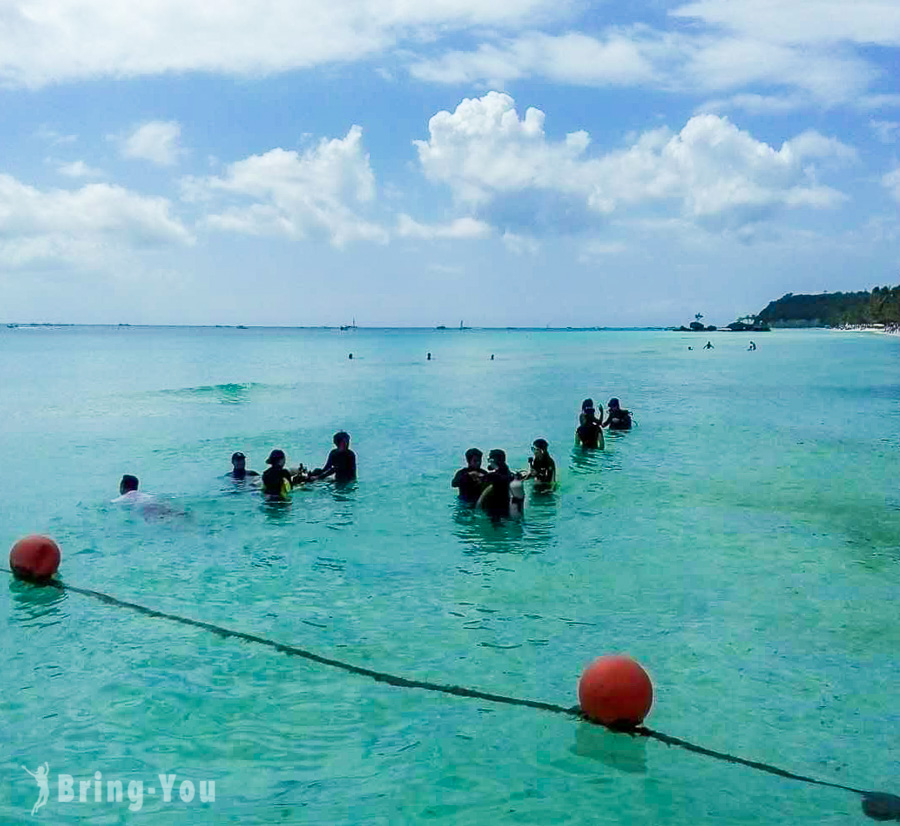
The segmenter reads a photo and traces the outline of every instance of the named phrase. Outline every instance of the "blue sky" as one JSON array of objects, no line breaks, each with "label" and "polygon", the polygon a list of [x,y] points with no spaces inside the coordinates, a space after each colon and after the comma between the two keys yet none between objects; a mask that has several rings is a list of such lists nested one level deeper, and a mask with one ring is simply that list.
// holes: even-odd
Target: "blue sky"
[{"label": "blue sky", "polygon": [[900,280],[900,4],[893,0],[705,0],[692,2],[586,3],[567,0],[285,0],[112,4],[98,0],[9,0],[0,15],[0,318],[6,321],[321,325],[356,321],[362,325],[643,325],[683,324],[701,311],[711,323],[726,323],[786,293],[866,289]]}]

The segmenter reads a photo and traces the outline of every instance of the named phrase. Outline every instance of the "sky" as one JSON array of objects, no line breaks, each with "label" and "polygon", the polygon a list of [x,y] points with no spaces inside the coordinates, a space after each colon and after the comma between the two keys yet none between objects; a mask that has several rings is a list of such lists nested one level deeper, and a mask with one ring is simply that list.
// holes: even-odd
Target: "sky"
[{"label": "sky", "polygon": [[705,322],[724,325],[787,293],[849,291],[900,283],[900,3],[895,0],[645,0],[631,3],[552,0],[172,0],[0,0],[0,320],[7,322],[293,325],[423,326],[662,326],[686,323],[702,312]]}]

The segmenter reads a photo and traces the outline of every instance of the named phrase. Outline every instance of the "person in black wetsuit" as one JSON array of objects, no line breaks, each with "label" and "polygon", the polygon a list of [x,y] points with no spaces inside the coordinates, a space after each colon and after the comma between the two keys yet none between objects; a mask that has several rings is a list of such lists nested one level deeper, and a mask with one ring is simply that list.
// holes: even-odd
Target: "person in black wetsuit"
[{"label": "person in black wetsuit", "polygon": [[331,450],[324,466],[313,470],[308,475],[309,479],[322,479],[333,475],[336,482],[348,482],[357,479],[356,460],[355,453],[349,448],[350,442],[350,436],[345,431],[340,431],[334,435],[333,440],[336,447]]},{"label": "person in black wetsuit", "polygon": [[602,424],[612,430],[630,430],[633,422],[629,411],[620,407],[618,398],[611,398],[608,403],[608,419]]},{"label": "person in black wetsuit", "polygon": [[292,487],[292,473],[285,467],[286,457],[284,451],[274,448],[265,462],[271,466],[262,474],[263,490],[267,497],[274,498],[288,498]]},{"label": "person in black wetsuit", "polygon": [[260,473],[246,469],[246,456],[241,452],[235,452],[230,459],[233,467],[232,471],[226,474],[226,476],[238,481],[259,477]]},{"label": "person in black wetsuit", "polygon": [[477,506],[482,508],[491,516],[496,518],[510,515],[510,485],[515,477],[507,465],[505,451],[498,449],[494,449],[489,452],[488,467],[488,472],[485,478],[485,486],[477,502]]},{"label": "person in black wetsuit", "polygon": [[466,451],[465,455],[467,466],[457,471],[452,480],[451,485],[459,490],[459,499],[473,505],[478,501],[485,485],[486,471],[481,468],[483,452],[476,448],[471,448]]},{"label": "person in black wetsuit", "polygon": [[593,400],[589,398],[582,403],[582,411],[579,417],[579,425],[576,431],[576,437],[581,446],[587,448],[599,448],[604,446],[601,421],[603,416],[601,406],[600,419],[596,417]]},{"label": "person in black wetsuit", "polygon": [[545,488],[552,486],[555,481],[556,468],[555,463],[548,451],[549,445],[545,439],[539,438],[533,442],[534,456],[528,459],[530,467],[529,472],[523,477],[534,479],[537,486]]}]

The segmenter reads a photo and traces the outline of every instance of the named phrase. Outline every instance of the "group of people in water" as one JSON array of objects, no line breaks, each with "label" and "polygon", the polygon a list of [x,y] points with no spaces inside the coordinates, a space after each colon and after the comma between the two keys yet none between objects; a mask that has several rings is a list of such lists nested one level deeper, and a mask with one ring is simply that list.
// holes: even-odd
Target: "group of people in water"
[{"label": "group of people in water", "polygon": [[[517,516],[522,514],[524,506],[524,480],[533,479],[535,491],[550,491],[556,483],[556,465],[549,452],[548,441],[540,437],[532,443],[533,456],[528,459],[528,469],[513,472],[508,466],[505,452],[499,448],[489,451],[487,471],[482,468],[483,452],[474,446],[465,452],[466,466],[458,470],[450,483],[458,491],[460,501],[484,510],[492,517]],[[607,418],[603,418],[603,407],[599,406],[599,417],[592,398],[583,400],[575,442],[585,449],[600,449],[604,447],[603,428],[614,430],[630,430],[632,426],[631,412],[621,407],[618,398],[609,399]]]},{"label": "group of people in water", "polygon": [[[505,452],[499,448],[489,451],[487,471],[482,468],[483,452],[474,446],[465,452],[466,466],[457,471],[450,484],[458,490],[460,500],[483,510],[493,517],[522,515],[524,505],[524,481],[532,479],[537,491],[552,489],[556,481],[556,466],[545,439],[537,438],[533,443],[527,469],[513,472],[508,466]],[[357,476],[356,455],[350,448],[350,435],[344,431],[338,431],[333,438],[334,446],[322,467],[308,471],[301,462],[296,468],[288,468],[286,453],[280,449],[273,449],[266,460],[268,467],[262,474],[248,468],[245,453],[234,452],[231,458],[232,470],[225,476],[237,482],[246,482],[259,487],[269,500],[287,500],[295,488],[320,480],[332,478],[339,483],[353,482]],[[604,448],[603,429],[628,430],[632,427],[631,413],[622,407],[616,397],[609,400],[605,420],[602,405],[595,406],[593,400],[589,398],[583,401],[576,431],[576,443],[587,450]],[[139,491],[139,479],[127,473],[120,482],[120,496],[112,502],[166,508],[158,504],[153,496]]]}]

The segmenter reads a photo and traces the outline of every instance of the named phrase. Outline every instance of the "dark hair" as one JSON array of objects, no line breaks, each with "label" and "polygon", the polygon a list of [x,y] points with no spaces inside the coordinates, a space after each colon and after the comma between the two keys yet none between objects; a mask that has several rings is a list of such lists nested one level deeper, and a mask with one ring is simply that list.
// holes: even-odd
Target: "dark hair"
[{"label": "dark hair", "polygon": [[241,452],[234,452],[231,457],[231,462],[233,463],[237,460],[244,460],[246,459],[245,455]]},{"label": "dark hair", "polygon": [[342,441],[350,442],[350,438],[349,434],[344,431],[339,431],[334,434],[333,441],[336,446],[339,446]]},{"label": "dark hair", "polygon": [[611,398],[608,403],[608,407],[615,408],[619,407],[619,402],[618,398]]},{"label": "dark hair", "polygon": [[266,463],[272,465],[279,461],[284,461],[286,458],[285,454],[282,450],[278,449],[273,449],[266,461]]},{"label": "dark hair", "polygon": [[539,438],[533,441],[533,445],[538,448],[546,451],[548,448],[548,443],[544,438]]},{"label": "dark hair", "polygon": [[594,409],[594,401],[590,398],[586,398],[582,403],[582,410],[590,409]]},{"label": "dark hair", "polygon": [[120,485],[126,492],[138,490],[139,485],[139,481],[137,477],[126,473],[122,478]]},{"label": "dark hair", "polygon": [[468,463],[468,461],[477,456],[479,458],[483,456],[483,452],[479,449],[474,447],[469,449],[465,452],[465,457]]},{"label": "dark hair", "polygon": [[501,449],[492,449],[489,453],[489,458],[495,459],[504,464],[506,463],[506,456],[505,452]]}]

